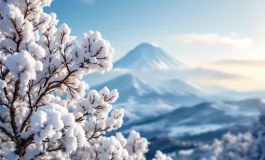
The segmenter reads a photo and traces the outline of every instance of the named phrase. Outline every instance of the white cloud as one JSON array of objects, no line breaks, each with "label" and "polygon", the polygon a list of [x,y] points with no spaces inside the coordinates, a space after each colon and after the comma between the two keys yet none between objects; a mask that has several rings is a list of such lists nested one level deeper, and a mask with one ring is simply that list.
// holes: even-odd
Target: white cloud
[{"label": "white cloud", "polygon": [[227,60],[223,60],[212,62],[212,64],[223,65],[237,65],[242,66],[240,65],[251,66],[265,66],[265,60],[263,59],[257,60],[259,59],[255,60],[246,60],[230,59],[225,59]]},{"label": "white cloud", "polygon": [[233,35],[229,36],[225,36],[217,34],[213,34],[209,33],[211,34],[186,34],[173,36],[169,36],[170,40],[173,40],[181,44],[190,44],[205,45],[209,46],[218,45],[226,45],[231,46],[237,49],[244,49],[249,48],[252,46],[253,42],[251,38],[247,37],[240,37],[236,34],[234,33]]}]

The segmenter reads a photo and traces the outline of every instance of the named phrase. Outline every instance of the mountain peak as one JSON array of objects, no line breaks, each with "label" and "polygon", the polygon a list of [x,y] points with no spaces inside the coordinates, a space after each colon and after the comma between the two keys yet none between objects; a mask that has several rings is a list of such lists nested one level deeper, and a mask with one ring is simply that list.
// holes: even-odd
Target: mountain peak
[{"label": "mountain peak", "polygon": [[154,48],[152,47],[156,48],[160,48],[152,44],[147,42],[144,42],[140,44],[136,47],[147,47]]},{"label": "mountain peak", "polygon": [[175,59],[169,55],[160,48],[153,45],[149,43],[142,43],[136,47],[123,57],[121,59],[114,63],[114,68],[123,68],[135,70],[147,70],[166,69],[184,67],[186,66],[183,63],[179,62]]}]

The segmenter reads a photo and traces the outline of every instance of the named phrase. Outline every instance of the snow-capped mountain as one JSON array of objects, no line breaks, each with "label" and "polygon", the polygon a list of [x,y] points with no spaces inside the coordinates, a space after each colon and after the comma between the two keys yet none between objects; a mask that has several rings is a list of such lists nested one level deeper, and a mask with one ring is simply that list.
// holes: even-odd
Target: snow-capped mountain
[{"label": "snow-capped mountain", "polygon": [[91,89],[100,90],[106,86],[110,89],[117,89],[120,94],[119,98],[113,106],[115,108],[124,108],[125,111],[123,127],[118,131],[128,134],[132,129],[140,132],[142,136],[147,138],[155,145],[150,149],[152,154],[157,150],[161,150],[167,153],[181,149],[193,147],[193,144],[185,146],[178,144],[175,140],[189,141],[190,140],[197,143],[204,143],[220,137],[225,133],[229,131],[236,133],[247,130],[247,126],[251,124],[255,118],[259,113],[259,109],[265,112],[265,102],[261,98],[265,95],[263,91],[253,92],[238,92],[222,86],[214,86],[200,85],[196,82],[202,80],[237,79],[245,78],[243,76],[234,74],[227,73],[206,68],[196,68],[188,67],[167,54],[162,49],[147,43],[142,43],[119,60],[114,64],[114,68],[111,72],[104,74],[93,73],[84,79],[91,84]]},{"label": "snow-capped mountain", "polygon": [[[265,107],[264,102],[259,99],[248,100],[244,101],[237,101],[235,100],[259,97],[264,92],[250,92],[246,93],[238,92],[219,86],[206,87],[193,85],[198,80],[242,78],[241,76],[204,68],[190,68],[167,54],[160,48],[147,43],[142,43],[116,62],[112,71],[103,75],[95,73],[85,77],[85,80],[91,84],[91,89],[100,90],[106,86],[110,89],[117,89],[120,94],[119,98],[113,106],[115,108],[125,108],[124,126],[119,130],[125,134],[132,129],[139,131],[143,137],[150,139],[154,137],[160,138],[162,137],[178,139],[193,138],[199,137],[208,141],[218,135],[219,137],[224,133],[231,130],[235,125],[240,125],[245,126],[252,121],[258,113],[257,109],[259,104]],[[169,148],[176,150],[176,145],[172,144]],[[162,148],[153,148],[154,151],[158,149],[165,150]],[[159,140],[155,139],[154,143]],[[169,147],[167,145],[162,147]]]},{"label": "snow-capped mountain", "polygon": [[122,58],[115,63],[114,64],[114,68],[125,68],[133,70],[145,70],[164,69],[169,69],[182,67],[186,67],[186,65],[178,61],[166,53],[160,48],[152,45],[148,43],[142,43],[128,53]]},{"label": "snow-capped mountain", "polygon": [[[102,75],[96,74],[86,77],[87,81],[93,81],[91,89],[100,90],[106,86],[110,89],[117,89],[120,94],[120,96],[114,107],[119,108],[125,108],[125,122],[132,122],[132,120],[138,120],[147,116],[154,117],[173,112],[176,109],[195,105],[204,102],[215,102],[219,108],[223,108],[238,116],[243,115],[246,115],[239,112],[238,105],[225,103],[221,102],[224,100],[230,100],[234,97],[230,94],[221,94],[225,91],[235,92],[227,89],[220,89],[216,93],[210,89],[211,93],[205,92],[204,88],[200,88],[190,84],[187,78],[195,79],[199,76],[204,75],[203,77],[207,77],[228,78],[238,78],[232,75],[208,69],[195,69],[189,68],[185,65],[179,62],[164,52],[162,49],[147,43],[142,43],[135,48],[114,64],[114,69],[111,73],[107,73]],[[189,108],[189,112],[199,112],[201,111],[206,113],[206,110],[212,110],[212,107],[202,107],[198,108]],[[204,117],[197,117],[197,115],[192,118],[195,123],[201,119],[206,120],[208,119]],[[195,74],[195,77],[190,76]],[[212,113],[210,117],[214,115]],[[182,125],[186,125],[186,122]]]}]

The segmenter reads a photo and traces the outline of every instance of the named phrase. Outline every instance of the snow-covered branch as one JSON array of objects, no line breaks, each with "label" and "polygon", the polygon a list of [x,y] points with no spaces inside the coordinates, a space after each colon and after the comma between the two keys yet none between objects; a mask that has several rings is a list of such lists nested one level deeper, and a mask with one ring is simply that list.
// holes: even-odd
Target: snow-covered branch
[{"label": "snow-covered branch", "polygon": [[[119,134],[115,137],[106,137],[105,133],[118,129],[122,126],[124,113],[124,109],[112,109],[112,105],[120,95],[117,90],[110,90],[106,87],[99,91],[92,90],[88,91],[88,84],[82,80],[83,76],[90,73],[93,70],[98,70],[101,74],[112,69],[112,59],[114,51],[109,42],[103,38],[99,32],[88,31],[82,35],[82,41],[80,45],[77,45],[76,37],[71,35],[71,30],[67,24],[63,24],[57,28],[58,21],[55,13],[46,14],[42,8],[50,6],[52,0],[4,0],[0,2],[0,108],[4,111],[0,115],[0,153],[1,159],[40,159],[44,157],[50,159],[62,158],[67,159],[78,159],[80,156],[86,159],[92,158],[97,160],[114,159],[144,159],[144,154],[148,151],[147,147],[148,143],[146,139],[140,137],[138,133],[132,132],[128,139],[128,143],[121,142],[123,136]],[[81,155],[82,150],[88,151],[85,156]],[[62,100],[61,96],[68,97]],[[10,148],[8,152],[6,148]]]}]

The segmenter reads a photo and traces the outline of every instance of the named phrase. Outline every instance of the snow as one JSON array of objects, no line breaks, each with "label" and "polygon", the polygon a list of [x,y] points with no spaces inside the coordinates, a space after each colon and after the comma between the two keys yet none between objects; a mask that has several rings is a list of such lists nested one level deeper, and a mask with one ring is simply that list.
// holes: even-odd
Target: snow
[{"label": "snow", "polygon": [[47,138],[51,139],[54,143],[56,139],[60,139],[63,134],[66,136],[63,142],[66,147],[66,152],[69,153],[76,150],[77,146],[82,147],[86,147],[88,144],[86,140],[85,133],[81,126],[79,124],[75,123],[75,119],[73,115],[74,114],[69,113],[67,109],[57,104],[51,104],[44,107],[39,110],[32,116],[30,121],[31,131],[33,133],[35,133],[34,138],[35,143],[41,145],[43,140]]},{"label": "snow", "polygon": [[134,159],[145,159],[144,156],[144,154],[148,152],[148,145],[149,143],[146,138],[142,138],[139,133],[133,130],[132,130],[129,135],[127,139],[127,143],[124,148],[127,149],[128,153],[134,157]]},{"label": "snow", "polygon": [[151,44],[146,43],[142,43],[127,54],[122,58],[116,62],[114,64],[114,68],[125,68],[135,70],[145,70],[164,69],[187,67],[183,63],[179,62],[172,57],[166,53],[160,48],[156,47]]},{"label": "snow", "polygon": [[[205,124],[199,125],[201,124],[191,126],[185,125],[181,125],[175,124],[172,126],[168,126],[169,122],[165,120],[160,120],[153,123],[135,126],[132,126],[133,129],[136,130],[143,132],[155,132],[157,128],[158,129],[163,129],[167,131],[167,136],[171,137],[175,137],[182,136],[187,135],[185,134],[194,135],[204,133],[211,131],[214,131],[223,128],[224,128],[235,125],[233,123],[231,124]],[[124,131],[127,132],[128,132],[128,130]],[[158,125],[159,127],[159,128],[157,127]]]},{"label": "snow", "polygon": [[133,76],[134,75],[129,74],[125,74],[118,77],[106,82],[101,84],[97,86],[93,86],[90,88],[98,90],[99,88],[103,88],[106,86],[108,86],[108,88],[113,89],[117,88],[117,90],[124,96],[120,98],[124,98],[128,96],[136,96],[134,95],[142,96],[151,93],[156,92],[153,88],[148,85],[145,81]]},{"label": "snow", "polygon": [[228,124],[223,125],[211,124],[207,124],[205,125],[189,126],[179,126],[173,127],[168,130],[170,130],[168,136],[173,137],[179,136],[183,136],[187,134],[192,135],[194,135],[204,133],[211,131],[213,131],[226,127],[232,126],[234,124],[226,125]]},{"label": "snow", "polygon": [[[65,147],[65,152],[58,152],[64,160],[72,152],[76,159],[83,157],[91,159],[125,159],[129,160],[136,159],[145,159],[144,155],[148,150],[148,142],[146,138],[142,138],[139,133],[132,131],[126,140],[121,134],[109,137],[105,137],[105,133],[121,129],[123,122],[123,118],[126,113],[133,118],[140,118],[135,121],[129,121],[125,127],[136,128],[143,131],[150,130],[157,134],[154,129],[160,129],[168,132],[168,136],[180,135],[186,132],[194,134],[209,131],[237,121],[236,117],[227,114],[216,106],[205,104],[193,107],[174,109],[180,105],[197,103],[205,99],[201,99],[202,91],[184,80],[177,79],[180,74],[192,79],[189,74],[199,73],[225,79],[241,77],[211,70],[203,69],[190,69],[184,64],[165,53],[161,48],[145,43],[141,44],[113,65],[123,74],[115,78],[103,77],[105,82],[92,85],[90,92],[87,82],[82,80],[83,76],[96,70],[102,73],[109,71],[113,68],[112,58],[115,51],[108,41],[104,39],[98,31],[88,31],[81,36],[82,43],[78,45],[75,36],[71,36],[71,30],[67,24],[62,24],[57,30],[56,26],[58,22],[54,13],[48,14],[43,12],[43,7],[49,6],[52,0],[12,0],[10,1],[0,1],[0,7],[1,17],[0,21],[1,65],[0,96],[1,108],[1,130],[8,133],[4,135],[0,131],[0,156],[9,159],[18,159],[17,153],[25,153],[25,157],[19,159],[31,159],[40,153],[52,160],[55,156],[46,152],[47,150]],[[171,159],[159,151],[156,155],[156,159],[167,160]],[[123,110],[122,105],[127,105],[128,111]],[[65,100],[60,97],[64,94],[68,95]],[[112,103],[119,103],[115,109]],[[147,119],[140,119],[142,116]],[[192,132],[195,128],[197,132]]]},{"label": "snow", "polygon": [[162,151],[157,151],[155,155],[155,159],[154,157],[153,160],[174,160],[170,157],[169,157],[161,152]]},{"label": "snow", "polygon": [[20,76],[22,80],[22,84],[27,85],[30,79],[31,80],[35,80],[36,78],[36,71],[41,71],[43,68],[42,64],[40,61],[36,61],[29,52],[25,51],[20,51],[22,52],[16,53],[8,57],[5,63],[7,64],[5,65],[9,68],[11,72],[15,73],[15,77],[16,81]]},{"label": "snow", "polygon": [[[121,91],[125,92],[133,90],[136,96],[148,95],[153,88],[148,86],[148,82],[126,75],[123,81],[117,80],[110,90],[104,86],[95,90],[88,91],[88,83],[82,80],[84,75],[97,71],[101,73],[111,70],[113,66],[112,59],[114,50],[108,41],[103,38],[99,31],[88,31],[82,35],[81,44],[77,44],[76,37],[71,35],[71,30],[68,25],[63,23],[57,28],[58,21],[54,13],[48,14],[43,12],[43,7],[50,6],[52,0],[12,0],[10,1],[0,1],[0,41],[1,45],[0,52],[0,68],[1,72],[0,91],[1,112],[0,117],[0,158],[5,159],[58,159],[58,155],[62,159],[97,159],[101,160],[110,159],[120,160],[145,159],[145,154],[148,150],[148,141],[135,131],[131,132],[127,140],[121,135],[106,137],[106,132],[110,132],[121,128],[125,111],[121,108],[113,109],[112,105],[119,97],[119,92],[114,88],[116,85],[120,87],[126,86]],[[172,67],[176,62],[170,61],[169,57],[161,52],[158,48],[156,55],[149,66],[166,68],[168,63]],[[163,56],[168,57],[160,61]],[[62,98],[65,94],[67,98]]]}]

